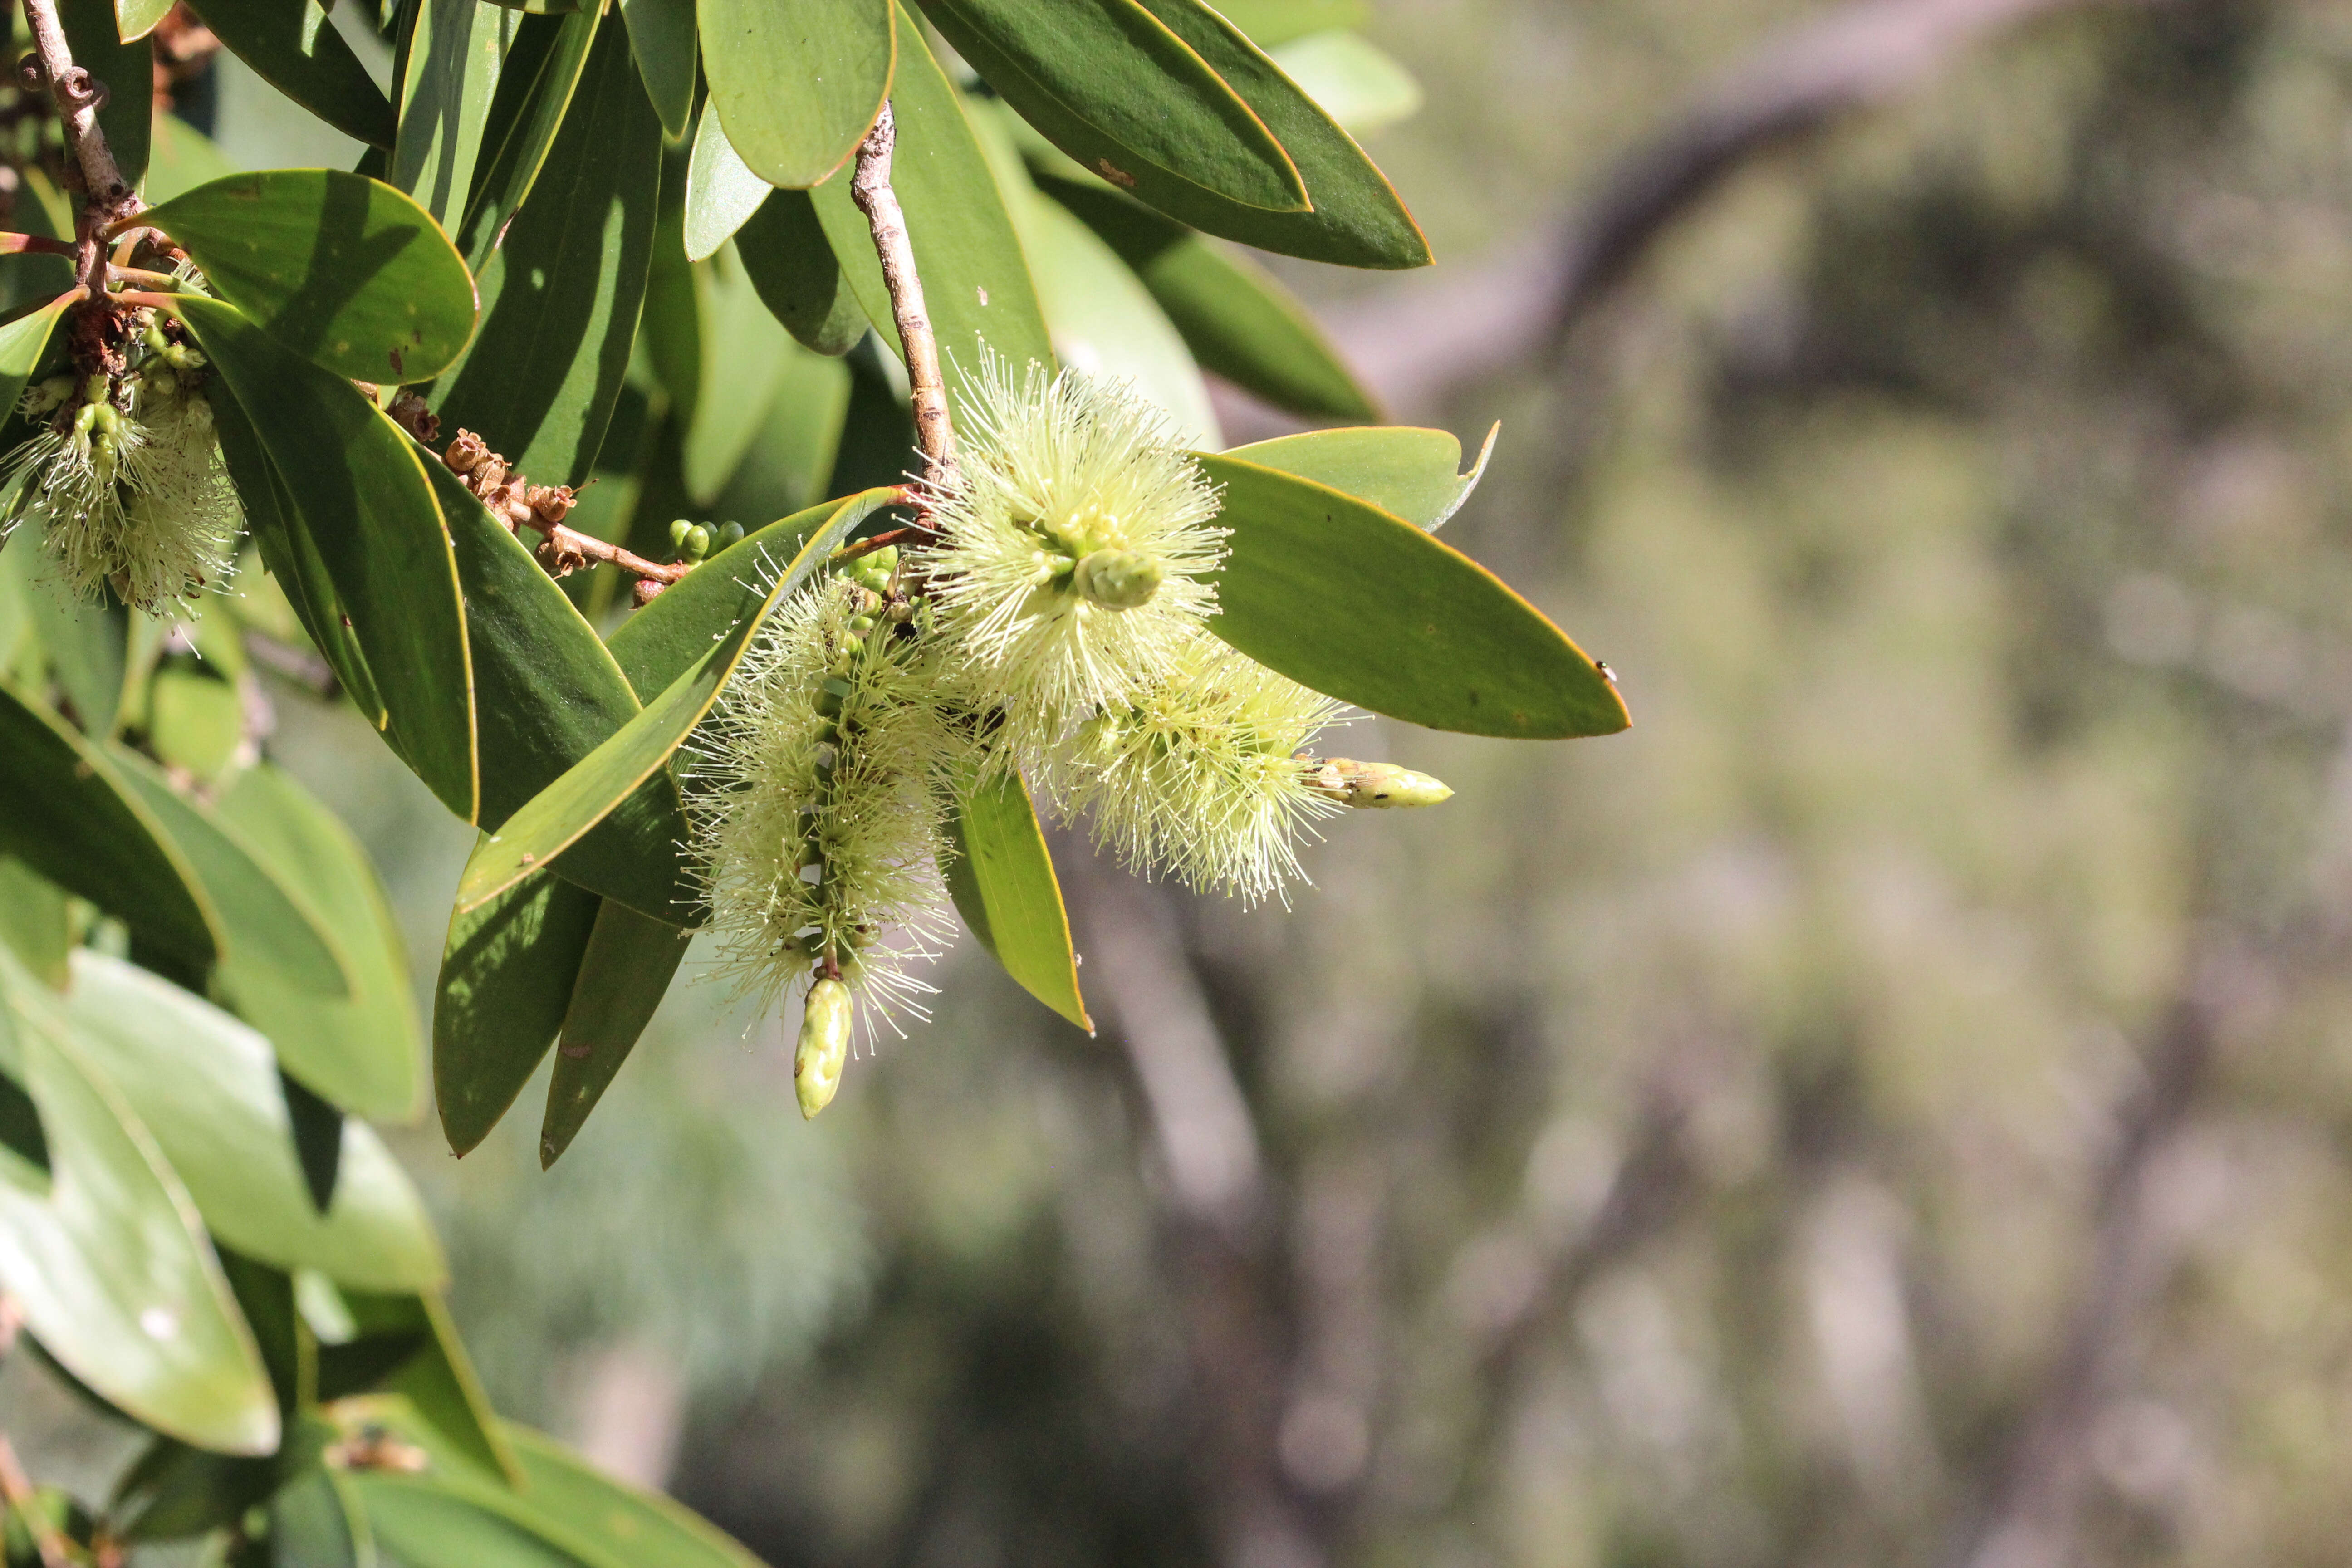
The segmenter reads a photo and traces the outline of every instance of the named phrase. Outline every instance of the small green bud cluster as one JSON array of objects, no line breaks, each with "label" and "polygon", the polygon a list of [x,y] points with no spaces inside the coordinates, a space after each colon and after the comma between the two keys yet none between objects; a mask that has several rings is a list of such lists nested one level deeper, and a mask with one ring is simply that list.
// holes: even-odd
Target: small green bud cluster
[{"label": "small green bud cluster", "polygon": [[225,578],[241,512],[219,453],[205,384],[208,367],[202,352],[171,335],[147,312],[123,346],[121,370],[52,376],[28,389],[19,407],[42,428],[8,459],[8,472],[26,476],[12,495],[6,526],[35,518],[68,586],[80,597],[94,598],[109,587],[128,605],[152,613],[174,602],[187,603]]},{"label": "small green bud cluster", "polygon": [[669,526],[669,536],[677,558],[697,564],[711,554],[730,548],[745,537],[745,531],[740,523],[731,521],[714,528],[709,525],[695,523],[686,519],[677,519]]}]

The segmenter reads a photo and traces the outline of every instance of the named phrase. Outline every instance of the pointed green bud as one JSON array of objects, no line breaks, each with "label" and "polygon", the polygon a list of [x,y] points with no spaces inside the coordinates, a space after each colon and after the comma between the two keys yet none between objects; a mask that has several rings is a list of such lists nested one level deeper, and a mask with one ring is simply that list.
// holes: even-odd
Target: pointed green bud
[{"label": "pointed green bud", "polygon": [[1450,798],[1454,791],[1436,778],[1385,763],[1365,763],[1344,759],[1307,760],[1307,785],[1311,789],[1352,808],[1399,808],[1434,805]]},{"label": "pointed green bud", "polygon": [[847,986],[837,979],[820,978],[813,984],[805,999],[803,1017],[798,1037],[794,1067],[795,1093],[805,1119],[814,1119],[833,1100],[847,1058],[854,1012],[853,999]]},{"label": "pointed green bud", "polygon": [[1139,608],[1153,599],[1165,575],[1161,563],[1154,557],[1132,551],[1097,550],[1077,560],[1074,571],[1071,586],[1080,596],[1110,609],[1129,610]]}]

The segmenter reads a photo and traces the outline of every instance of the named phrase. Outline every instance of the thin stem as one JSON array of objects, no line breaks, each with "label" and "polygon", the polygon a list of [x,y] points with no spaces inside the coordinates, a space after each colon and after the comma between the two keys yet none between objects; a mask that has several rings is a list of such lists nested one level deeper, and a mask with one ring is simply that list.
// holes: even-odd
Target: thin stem
[{"label": "thin stem", "polygon": [[[929,531],[910,526],[885,531],[835,550],[829,558],[829,563],[837,565],[857,559],[887,547],[917,541],[929,537]],[[904,487],[900,487],[907,501],[911,503],[914,498]]]},{"label": "thin stem", "polygon": [[98,122],[97,110],[106,93],[105,86],[75,63],[53,0],[24,0],[24,8],[37,54],[39,80],[33,80],[30,61],[26,71],[27,88],[48,87],[65,135],[68,187],[77,187],[84,204],[77,222],[80,280],[91,287],[93,299],[103,294],[106,260],[100,238],[102,230],[142,207],[137,195],[124,178]]},{"label": "thin stem", "polygon": [[875,125],[858,149],[851,187],[852,200],[867,217],[891,303],[910,382],[910,404],[920,449],[926,458],[928,489],[936,493],[951,486],[954,479],[954,435],[937,345],[903,213],[890,183],[896,121],[887,100]]},{"label": "thin stem", "polygon": [[0,234],[0,254],[31,254],[75,256],[79,248],[71,244],[41,236],[9,232]]},{"label": "thin stem", "polygon": [[32,1537],[44,1568],[72,1568],[63,1536],[47,1518],[8,1437],[0,1432],[0,1499],[20,1518]]}]

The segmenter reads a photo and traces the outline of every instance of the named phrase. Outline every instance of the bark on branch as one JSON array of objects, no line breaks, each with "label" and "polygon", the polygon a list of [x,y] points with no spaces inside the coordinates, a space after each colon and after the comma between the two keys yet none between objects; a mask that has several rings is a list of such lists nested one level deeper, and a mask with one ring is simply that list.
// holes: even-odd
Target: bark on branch
[{"label": "bark on branch", "polygon": [[854,202],[868,220],[903,349],[910,386],[910,404],[919,447],[927,462],[926,486],[934,492],[951,487],[954,479],[953,430],[938,349],[904,216],[890,182],[895,143],[895,119],[887,100],[874,127],[857,151],[850,191]]}]

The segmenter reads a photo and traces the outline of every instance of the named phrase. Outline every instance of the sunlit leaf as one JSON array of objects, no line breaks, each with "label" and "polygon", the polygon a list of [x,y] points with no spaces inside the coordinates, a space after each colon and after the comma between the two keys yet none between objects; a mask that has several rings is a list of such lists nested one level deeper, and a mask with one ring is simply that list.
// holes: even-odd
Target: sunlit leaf
[{"label": "sunlit leaf", "polygon": [[1367,426],[1304,433],[1230,449],[1224,456],[1299,476],[1370,502],[1433,533],[1466,501],[1483,475],[1500,429],[1493,426],[1469,471],[1459,473],[1463,449],[1450,432],[1415,427]]},{"label": "sunlit leaf", "polygon": [[701,0],[698,12],[703,66],[709,86],[709,104],[747,167],[772,185],[795,188],[814,186],[839,168],[873,125],[891,86],[895,43],[891,0]]},{"label": "sunlit leaf", "polygon": [[684,441],[683,464],[687,493],[697,504],[707,505],[726,487],[760,428],[788,356],[801,353],[753,288],[731,246],[723,246],[716,256],[693,268],[700,326],[700,377]]},{"label": "sunlit leaf", "polygon": [[748,279],[766,307],[803,345],[828,356],[845,353],[861,339],[870,324],[856,292],[843,270],[807,192],[772,190],[735,234],[737,256]]},{"label": "sunlit leaf", "polygon": [[814,506],[756,531],[710,558],[633,616],[613,633],[607,646],[640,700],[658,696],[766,600],[770,587],[802,551],[808,539],[841,509],[838,500]]},{"label": "sunlit leaf", "polygon": [[[392,105],[316,0],[204,0],[197,13],[222,43],[274,88],[355,140],[387,148],[394,145],[396,125]],[[164,0],[146,0],[167,9]]]},{"label": "sunlit leaf", "polygon": [[662,1000],[683,958],[691,933],[672,923],[652,919],[609,900],[599,912],[562,1023],[539,1147],[542,1167],[551,1166],[572,1142],[627,1058]]},{"label": "sunlit leaf", "polygon": [[74,942],[66,890],[14,858],[0,857],[0,944],[5,944],[26,971],[55,989],[63,987],[68,981],[68,958]]},{"label": "sunlit leaf", "polygon": [[0,409],[14,409],[33,373],[39,366],[56,324],[70,301],[62,297],[29,310],[0,328]]},{"label": "sunlit leaf", "polygon": [[542,173],[583,81],[600,27],[600,12],[592,9],[527,17],[509,44],[483,136],[487,159],[479,167],[456,237],[467,266],[479,275]]},{"label": "sunlit leaf", "polygon": [[1093,1032],[1081,994],[1066,911],[1053,863],[1025,785],[1018,775],[1010,773],[962,798],[951,825],[956,854],[948,868],[948,881],[956,907],[975,936],[1017,983],[1066,1020]]},{"label": "sunlit leaf", "polygon": [[630,35],[631,47],[647,95],[655,106],[668,139],[683,138],[690,121],[697,81],[698,51],[693,0],[616,0]]},{"label": "sunlit leaf", "polygon": [[775,189],[747,167],[726,136],[716,113],[705,113],[697,129],[688,178],[684,222],[684,242],[688,258],[698,262],[709,257],[734,235]]},{"label": "sunlit leaf", "polygon": [[445,227],[457,227],[474,186],[477,165],[497,153],[484,142],[506,54],[525,22],[521,13],[475,0],[415,0],[408,22],[404,76],[398,85],[400,125],[385,175],[390,184],[411,195]]}]

